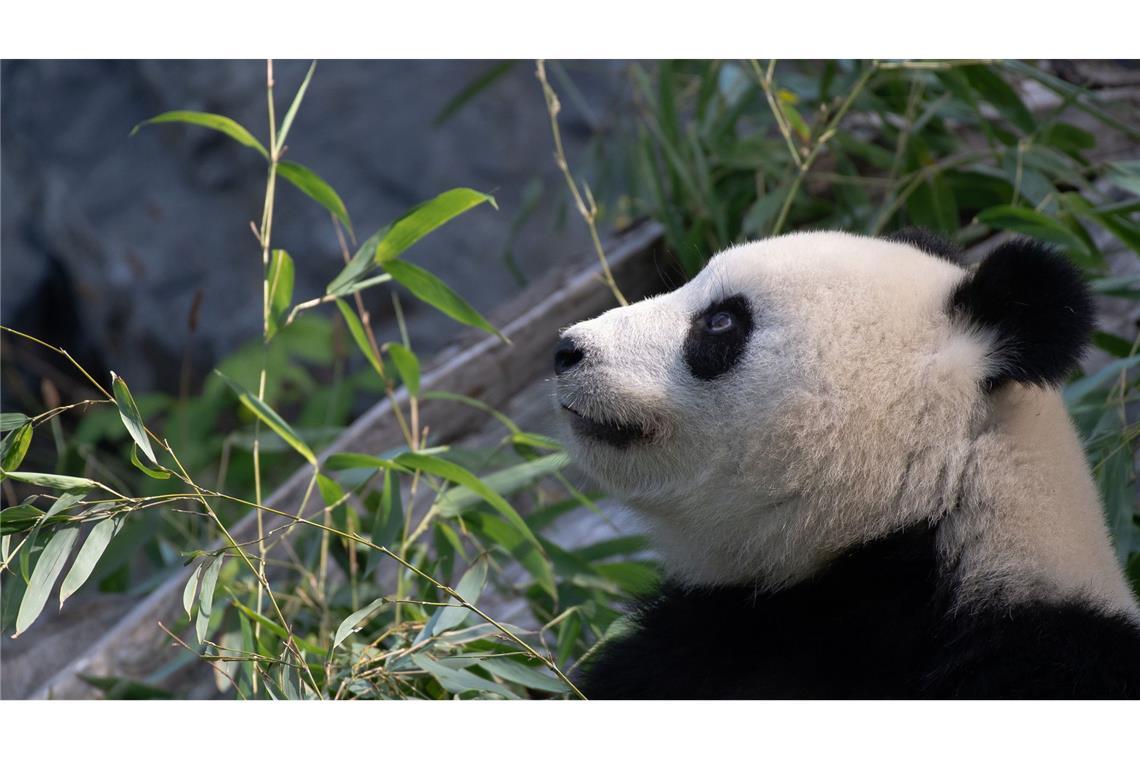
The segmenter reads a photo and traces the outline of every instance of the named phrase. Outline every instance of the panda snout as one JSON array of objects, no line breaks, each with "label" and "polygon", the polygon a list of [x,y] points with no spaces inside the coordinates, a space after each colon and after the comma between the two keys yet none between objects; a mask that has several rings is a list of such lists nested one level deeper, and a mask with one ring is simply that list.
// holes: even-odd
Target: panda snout
[{"label": "panda snout", "polygon": [[560,375],[571,370],[581,362],[586,355],[570,336],[565,336],[556,344],[554,355],[554,370],[556,375]]}]

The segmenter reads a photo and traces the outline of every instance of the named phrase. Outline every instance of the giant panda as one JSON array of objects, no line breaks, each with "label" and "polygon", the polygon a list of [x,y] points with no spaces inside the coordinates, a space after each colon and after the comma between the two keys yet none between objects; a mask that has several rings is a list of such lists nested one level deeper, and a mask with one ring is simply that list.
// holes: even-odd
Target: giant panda
[{"label": "giant panda", "polygon": [[584,665],[583,693],[590,698],[1132,698],[1140,697],[1140,610],[1111,547],[1090,470],[1057,388],[1081,356],[1094,323],[1092,302],[1078,272],[1053,250],[1023,238],[1002,243],[971,271],[951,244],[914,229],[885,239],[829,231],[792,234],[725,249],[691,282],[672,292],[609,311],[565,329],[555,351],[556,396],[576,463],[641,515],[667,576],[658,592],[634,610],[630,632],[606,642]]}]

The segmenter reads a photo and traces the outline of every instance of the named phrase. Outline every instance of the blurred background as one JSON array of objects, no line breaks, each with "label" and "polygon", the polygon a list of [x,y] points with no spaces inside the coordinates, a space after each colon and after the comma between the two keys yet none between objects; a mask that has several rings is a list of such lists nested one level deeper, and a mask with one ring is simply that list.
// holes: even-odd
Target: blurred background
[{"label": "blurred background", "polygon": [[[258,235],[266,193],[266,159],[225,133],[183,120],[131,129],[157,114],[181,110],[225,115],[269,145],[265,61],[25,61],[0,62],[0,324],[48,343],[0,335],[4,469],[91,479],[115,489],[122,499],[64,501],[44,492],[45,480],[0,483],[6,519],[0,582],[2,696],[266,696],[485,696],[566,692],[567,683],[536,672],[459,669],[466,681],[414,668],[361,675],[359,664],[386,651],[395,663],[435,625],[432,609],[370,612],[356,622],[380,638],[344,644],[337,625],[392,589],[438,604],[440,589],[375,567],[370,549],[305,532],[274,578],[290,628],[314,650],[291,654],[320,672],[300,684],[258,657],[281,650],[261,592],[219,530],[224,523],[254,542],[248,506],[218,497],[214,523],[196,501],[163,499],[171,483],[148,472],[120,404],[86,402],[99,394],[59,347],[105,386],[112,370],[128,382],[139,420],[170,442],[191,481],[248,501],[261,491],[292,512],[318,503],[335,526],[397,541],[404,556],[454,584],[479,572],[491,610],[549,647],[549,664],[573,669],[601,638],[618,630],[625,603],[658,578],[658,567],[627,516],[559,456],[545,380],[557,328],[617,304],[617,288],[633,298],[677,286],[728,244],[799,229],[839,229],[875,235],[914,225],[940,232],[965,247],[972,262],[1012,233],[1056,245],[1084,272],[1099,301],[1095,348],[1064,392],[1101,490],[1118,558],[1140,585],[1140,529],[1136,488],[1140,328],[1140,65],[1133,61],[547,61],[545,92],[533,61],[321,61],[309,81],[310,61],[274,61],[276,125],[308,81],[281,159],[309,167],[329,191],[317,198],[280,179],[273,200],[272,248],[286,250],[293,279],[284,308],[321,298],[353,252],[385,225],[432,209],[446,190],[470,187],[475,204],[436,224],[400,257],[433,274],[469,305],[462,318],[440,298],[387,282],[358,291],[357,318],[325,302],[268,331],[261,301],[268,279]],[[403,526],[389,534],[394,484],[347,466],[315,494],[305,448],[372,455],[420,451],[424,443],[448,445],[430,455],[478,474],[520,510],[520,523],[498,522],[493,500],[405,483]],[[62,612],[50,598],[64,565],[48,572],[56,507],[82,524],[85,545],[115,516]],[[264,414],[236,396],[213,369],[257,394],[289,423],[293,439],[266,434]],[[507,646],[485,629],[462,640],[439,639],[445,654]],[[512,346],[485,339],[473,312],[511,334]],[[607,284],[598,261],[612,259],[616,280]],[[186,646],[169,653],[176,633]]]}]

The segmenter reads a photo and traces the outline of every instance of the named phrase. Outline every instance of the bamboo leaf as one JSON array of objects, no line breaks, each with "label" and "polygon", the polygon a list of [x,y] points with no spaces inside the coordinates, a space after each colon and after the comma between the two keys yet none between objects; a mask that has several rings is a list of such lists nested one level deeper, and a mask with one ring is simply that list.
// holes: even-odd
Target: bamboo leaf
[{"label": "bamboo leaf", "polygon": [[399,455],[395,460],[397,464],[434,475],[468,488],[488,503],[529,540],[538,545],[537,539],[519,515],[503,497],[485,484],[474,474],[457,464],[437,457],[413,452],[406,452]]},{"label": "bamboo leaf", "polygon": [[86,582],[112,539],[119,530],[123,517],[103,519],[94,526],[77,554],[73,563],[61,586],[59,594],[59,604],[61,608],[66,600]]},{"label": "bamboo leaf", "polygon": [[286,251],[276,248],[272,253],[272,259],[267,273],[269,314],[266,323],[266,340],[271,339],[276,334],[292,303],[295,275],[293,261]]},{"label": "bamboo leaf", "polygon": [[189,619],[193,618],[192,612],[197,593],[201,575],[202,567],[213,560],[209,557],[193,571],[184,586],[182,600],[184,608]]},{"label": "bamboo leaf", "polygon": [[232,119],[221,115],[209,113],[181,110],[177,110],[164,113],[139,123],[131,130],[130,135],[134,135],[144,126],[165,123],[186,123],[204,127],[221,132],[241,144],[256,150],[268,160],[269,156],[268,152],[254,136],[244,127]]},{"label": "bamboo leaf", "polygon": [[4,438],[0,446],[0,469],[7,471],[14,469],[22,463],[32,440],[34,429],[30,423],[26,423]]},{"label": "bamboo leaf", "polygon": [[277,166],[278,174],[333,214],[352,234],[352,225],[345,205],[340,197],[330,185],[312,170],[301,164],[290,161],[280,161]]},{"label": "bamboo leaf", "polygon": [[121,377],[112,372],[112,386],[116,405],[123,423],[134,442],[143,452],[151,462],[157,464],[156,458],[150,444],[143,420],[136,404],[125,382]]},{"label": "bamboo leaf", "polygon": [[167,479],[171,477],[171,473],[164,469],[153,469],[143,464],[139,459],[137,455],[137,445],[132,444],[130,460],[135,467],[150,477],[156,479]]},{"label": "bamboo leaf", "polygon": [[[518,491],[543,477],[559,470],[567,465],[569,460],[565,453],[556,453],[518,464],[485,476],[481,479],[484,484],[498,494],[510,494]],[[464,485],[450,490],[437,500],[437,508],[442,516],[453,517],[460,515],[467,509],[483,500],[483,497]]]},{"label": "bamboo leaf", "polygon": [[314,72],[318,62],[313,61],[288,110],[282,122],[277,138],[276,148],[279,153],[281,149],[285,144],[285,141]]},{"label": "bamboo leaf", "polygon": [[466,188],[456,188],[445,192],[417,206],[394,223],[376,246],[374,261],[380,264],[391,261],[428,234],[457,216],[484,203],[490,203],[495,207],[495,202],[492,196]]},{"label": "bamboo leaf", "polygon": [[569,690],[568,686],[558,678],[546,674],[535,668],[531,668],[514,658],[502,657],[481,659],[479,666],[490,673],[505,680],[522,685],[527,688],[545,692],[564,693]]},{"label": "bamboo leaf", "polygon": [[86,478],[42,473],[6,471],[2,473],[13,480],[41,486],[46,488],[68,492],[81,490],[85,491],[103,487],[97,482]]},{"label": "bamboo leaf", "polygon": [[78,527],[66,527],[54,533],[41,554],[32,573],[18,611],[15,632],[12,638],[16,638],[38,618],[55,583],[66,562],[78,534]]},{"label": "bamboo leaf", "polygon": [[356,314],[348,304],[338,298],[336,303],[355,343],[361,352],[365,356],[376,372],[382,378],[386,377],[380,359],[373,350],[362,324]]},{"label": "bamboo leaf", "polygon": [[[466,571],[455,589],[456,593],[468,603],[473,605],[477,603],[487,578],[487,563],[485,559],[480,559]],[[470,613],[469,608],[459,605],[454,599],[448,598],[457,606],[442,607],[433,629],[434,634],[441,633],[456,627],[464,622]]]},{"label": "bamboo leaf", "polygon": [[1087,262],[1091,262],[1095,256],[1082,239],[1057,220],[1031,209],[1006,205],[989,208],[978,214],[977,220],[992,227],[1014,230],[1060,246]]},{"label": "bamboo leaf", "polygon": [[411,659],[418,667],[427,672],[435,678],[443,688],[452,693],[461,693],[469,691],[489,692],[513,699],[518,698],[515,694],[501,685],[472,673],[468,670],[456,669],[443,665],[422,653],[411,654]]},{"label": "bamboo leaf", "polygon": [[203,566],[198,597],[198,610],[195,629],[199,643],[203,642],[208,632],[216,584],[223,560],[217,557],[212,557]]},{"label": "bamboo leaf", "polygon": [[28,422],[30,418],[21,413],[0,413],[0,433],[5,433],[18,428]]},{"label": "bamboo leaf", "polygon": [[420,267],[396,258],[383,264],[385,271],[404,286],[416,297],[459,322],[494,334],[506,340],[504,336],[494,327],[466,301],[435,276]]},{"label": "bamboo leaf", "polygon": [[506,60],[493,65],[466,85],[446,103],[433,120],[433,126],[438,126],[448,120],[470,100],[476,95],[491,85],[509,71],[518,61],[514,60]]},{"label": "bamboo leaf", "polygon": [[245,406],[299,453],[313,466],[318,466],[317,458],[313,452],[278,414],[261,400],[251,394],[240,385],[223,374],[218,370],[214,372],[229,386],[241,402]]},{"label": "bamboo leaf", "polygon": [[340,645],[342,641],[357,630],[360,624],[386,603],[385,598],[378,598],[366,606],[354,612],[344,619],[335,632],[332,648],[333,649]]},{"label": "bamboo leaf", "polygon": [[[399,477],[396,473],[385,469],[383,486],[370,533],[370,542],[377,546],[388,548],[401,538],[404,530],[404,517]],[[379,551],[371,551],[365,569],[365,575],[369,575],[383,556]]]},{"label": "bamboo leaf", "polygon": [[403,383],[408,390],[409,396],[418,397],[420,389],[420,366],[418,358],[409,348],[399,343],[390,343],[385,345],[394,363]]}]

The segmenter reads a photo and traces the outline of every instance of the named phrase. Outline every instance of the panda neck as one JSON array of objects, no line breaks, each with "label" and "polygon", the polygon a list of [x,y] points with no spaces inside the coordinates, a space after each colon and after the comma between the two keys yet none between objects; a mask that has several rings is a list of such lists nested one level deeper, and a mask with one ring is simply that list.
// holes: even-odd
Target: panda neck
[{"label": "panda neck", "polygon": [[1010,384],[994,393],[989,423],[975,440],[955,504],[942,521],[939,530],[940,551],[951,570],[959,603],[967,606],[980,603],[1016,603],[1030,600],[1079,598],[1110,610],[1122,611],[1140,617],[1140,611],[1117,562],[1102,515],[1099,497],[1075,430],[1057,391]]}]

